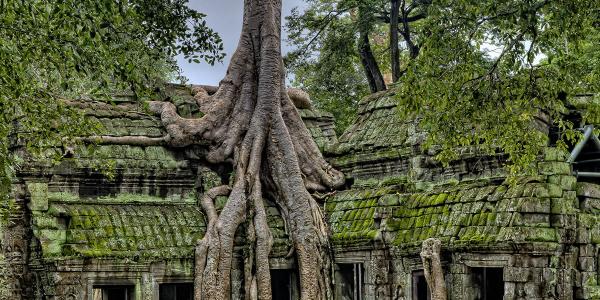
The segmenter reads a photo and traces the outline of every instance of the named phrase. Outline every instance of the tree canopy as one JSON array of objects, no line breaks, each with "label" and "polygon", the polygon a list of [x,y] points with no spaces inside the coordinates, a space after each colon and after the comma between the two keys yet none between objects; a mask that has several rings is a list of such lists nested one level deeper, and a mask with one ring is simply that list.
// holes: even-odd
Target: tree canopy
[{"label": "tree canopy", "polygon": [[542,147],[548,144],[548,135],[537,129],[540,122],[558,126],[563,135],[557,146],[564,147],[576,137],[572,122],[564,118],[570,105],[569,99],[581,93],[598,93],[598,49],[591,49],[589,45],[597,36],[598,9],[600,2],[596,1],[439,1],[432,4],[422,25],[426,33],[422,38],[420,55],[408,65],[407,72],[398,85],[399,109],[406,114],[417,114],[430,133],[428,144],[443,145],[438,157],[444,162],[455,158],[458,153],[454,150],[476,144],[490,153],[499,149],[508,154],[513,170],[528,169],[536,159]]},{"label": "tree canopy", "polygon": [[[598,29],[600,1],[523,1],[519,0],[509,1],[444,1],[375,0],[365,1],[339,0],[310,0],[307,11],[294,13],[288,20],[291,42],[299,48],[290,57],[292,72],[296,75],[295,84],[311,83],[310,90],[326,90],[313,97],[318,106],[345,106],[353,101],[335,96],[337,92],[347,90],[343,82],[329,83],[340,73],[350,73],[363,88],[377,76],[366,67],[362,73],[358,72],[360,59],[365,59],[360,46],[363,34],[367,31],[376,67],[387,79],[387,87],[397,94],[401,117],[419,117],[420,124],[430,132],[426,146],[436,148],[440,161],[447,162],[457,157],[459,149],[476,145],[488,152],[502,151],[508,154],[514,171],[530,167],[542,147],[548,143],[548,135],[540,133],[535,124],[541,121],[553,124],[562,130],[558,145],[564,147],[578,136],[571,121],[564,118],[570,106],[569,99],[579,94],[595,94],[599,92],[599,68]],[[588,110],[594,113],[597,100],[589,101]],[[352,62],[341,64],[334,64],[338,60]],[[382,90],[371,85],[371,92]],[[596,115],[588,112],[587,119]],[[397,29],[402,39],[397,39]]]},{"label": "tree canopy", "polygon": [[0,195],[6,195],[16,157],[9,153],[9,145],[17,139],[26,141],[29,150],[40,153],[46,148],[95,132],[97,126],[59,101],[62,97],[79,98],[88,95],[103,96],[111,91],[129,89],[141,97],[147,95],[153,82],[166,79],[179,71],[173,57],[180,53],[191,61],[204,60],[211,64],[223,58],[221,40],[215,32],[206,26],[204,15],[189,8],[186,0],[135,0],[131,1],[93,0],[37,0],[29,1],[9,0],[0,2],[0,112]]}]

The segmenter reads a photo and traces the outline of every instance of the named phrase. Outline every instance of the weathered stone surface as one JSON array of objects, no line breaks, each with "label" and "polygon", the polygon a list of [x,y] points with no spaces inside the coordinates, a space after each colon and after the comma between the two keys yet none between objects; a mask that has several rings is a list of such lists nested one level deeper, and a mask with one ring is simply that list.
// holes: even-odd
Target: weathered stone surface
[{"label": "weathered stone surface", "polygon": [[[508,182],[502,167],[503,155],[483,155],[472,149],[464,149],[461,158],[444,167],[433,159],[438,150],[421,148],[426,134],[415,121],[399,120],[394,108],[397,101],[389,94],[380,94],[361,101],[358,120],[337,141],[331,115],[312,109],[298,110],[312,136],[333,164],[345,171],[349,179],[347,188],[327,196],[323,202],[332,240],[335,263],[359,263],[363,267],[365,299],[410,299],[412,295],[412,277],[423,268],[418,257],[423,239],[436,238],[442,241],[442,265],[447,274],[450,299],[475,299],[480,291],[472,276],[475,268],[502,268],[505,299],[590,299],[600,295],[598,280],[598,251],[600,243],[600,184],[577,182],[566,159],[566,154],[552,147],[546,149],[537,163],[538,174],[518,177]],[[214,171],[220,167],[203,165],[201,151],[153,146],[102,145],[94,149],[76,149],[75,157],[55,166],[31,163],[18,175],[25,183],[15,195],[18,209],[10,217],[14,224],[2,239],[3,252],[10,272],[4,278],[12,278],[11,293],[25,295],[25,299],[48,297],[58,299],[89,299],[88,289],[97,282],[120,280],[135,284],[136,299],[156,299],[158,284],[172,280],[191,282],[193,278],[192,253],[196,240],[204,234],[204,217],[196,203],[196,195],[228,180]],[[125,98],[114,105],[98,102],[74,103],[105,126],[106,133],[114,136],[137,135],[160,137],[165,133],[159,120],[144,113],[136,103]],[[295,262],[287,257],[291,244],[283,218],[276,205],[266,200],[267,219],[274,239],[271,267],[293,269]],[[176,86],[172,100],[182,115],[194,118],[201,115],[188,87]],[[233,299],[243,298],[243,253],[238,251],[232,271]],[[109,163],[116,169],[115,178],[109,179],[96,170],[100,163]],[[222,197],[215,200],[216,209],[221,209],[228,199]],[[236,240],[241,249],[246,241],[241,231]]]}]

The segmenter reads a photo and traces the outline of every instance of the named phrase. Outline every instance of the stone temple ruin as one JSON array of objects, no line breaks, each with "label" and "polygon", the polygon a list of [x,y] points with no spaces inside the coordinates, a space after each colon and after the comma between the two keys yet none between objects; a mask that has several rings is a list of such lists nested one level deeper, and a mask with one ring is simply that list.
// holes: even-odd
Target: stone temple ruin
[{"label": "stone temple ruin", "polygon": [[[442,261],[449,299],[599,299],[600,189],[600,141],[589,133],[570,155],[549,146],[537,163],[537,175],[517,178],[517,184],[508,184],[502,165],[504,157],[467,153],[445,168],[433,159],[433,154],[420,148],[425,136],[415,121],[401,121],[394,110],[396,103],[390,94],[377,94],[361,100],[357,121],[338,139],[334,133],[332,115],[308,108],[299,110],[309,130],[329,161],[349,178],[346,189],[327,196],[323,203],[331,233],[335,265],[335,293],[337,299],[430,299],[419,254],[423,240],[434,237],[442,241]],[[205,164],[199,149],[170,149],[158,146],[103,145],[90,152],[78,148],[58,165],[32,161],[22,167],[13,186],[13,204],[2,240],[2,249],[6,262],[2,276],[9,282],[9,299],[102,300],[183,300],[192,299],[194,246],[205,230],[205,220],[194,195],[221,183],[228,171],[225,167]],[[137,135],[160,137],[165,135],[160,120],[147,114],[127,97],[120,97],[113,105],[102,102],[72,102],[104,125],[112,136]],[[274,299],[299,299],[294,259],[287,257],[290,247],[284,222],[275,206],[267,202],[270,225],[275,241],[270,261]],[[172,86],[170,97],[182,115],[193,116],[199,113],[188,87]],[[241,255],[233,271],[233,299],[243,298]],[[107,161],[114,165],[114,178],[108,178],[96,169]]]}]

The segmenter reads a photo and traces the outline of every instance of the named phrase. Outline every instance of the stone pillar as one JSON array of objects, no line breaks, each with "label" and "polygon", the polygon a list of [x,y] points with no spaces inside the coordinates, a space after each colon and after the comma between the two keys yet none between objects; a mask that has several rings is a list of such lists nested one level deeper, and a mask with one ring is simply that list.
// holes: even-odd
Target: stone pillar
[{"label": "stone pillar", "polygon": [[141,300],[154,300],[153,295],[154,297],[154,293],[155,287],[158,288],[158,286],[155,282],[153,275],[150,273],[143,273],[140,281],[141,283]]},{"label": "stone pillar", "polygon": [[391,264],[392,268],[390,271],[392,277],[391,286],[391,300],[409,300],[409,291],[411,287],[411,281],[406,279],[409,278],[409,274],[407,274],[403,264],[402,257],[393,259]]},{"label": "stone pillar", "polygon": [[368,267],[365,271],[367,276],[365,282],[365,299],[392,299],[391,280],[392,282],[390,264],[390,257],[384,253],[385,249],[377,252],[372,252]]},{"label": "stone pillar", "polygon": [[27,267],[29,250],[29,243],[31,236],[29,225],[29,220],[27,210],[27,193],[25,185],[21,184],[13,184],[11,204],[9,207],[8,222],[3,229],[2,236],[2,250],[6,265],[5,281],[8,283],[6,287],[9,299],[33,299],[34,295],[33,286],[33,279]]},{"label": "stone pillar", "polygon": [[[471,281],[470,279],[471,275],[467,266],[461,263],[452,263],[449,267],[450,270],[447,282],[448,282],[448,299],[455,300],[461,300],[474,299],[473,294],[473,290],[471,286]],[[453,261],[457,261],[454,258]]]}]

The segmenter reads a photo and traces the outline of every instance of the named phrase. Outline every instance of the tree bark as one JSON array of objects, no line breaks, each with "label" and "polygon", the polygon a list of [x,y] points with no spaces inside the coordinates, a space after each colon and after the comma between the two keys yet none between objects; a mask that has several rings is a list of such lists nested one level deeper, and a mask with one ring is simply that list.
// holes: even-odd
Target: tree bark
[{"label": "tree bark", "polygon": [[376,60],[374,56],[371,48],[369,39],[368,32],[362,31],[361,30],[358,45],[361,62],[363,66],[371,92],[373,93],[381,91],[386,90],[386,85]]},{"label": "tree bark", "polygon": [[413,42],[411,35],[411,31],[409,23],[410,23],[409,13],[406,9],[406,2],[403,1],[401,9],[402,11],[402,21],[403,29],[401,32],[406,43],[409,51],[409,55],[410,59],[415,59],[418,55],[420,51],[419,47]]},{"label": "tree bark", "polygon": [[[229,299],[231,294],[230,282],[235,232],[244,223],[248,242],[244,267],[245,293],[247,299],[272,299],[269,262],[272,240],[263,203],[265,196],[275,202],[286,220],[298,267],[301,299],[331,299],[331,265],[327,231],[319,205],[308,191],[325,191],[341,187],[344,182],[343,174],[333,168],[325,161],[286,91],[280,45],[281,0],[245,0],[243,26],[238,47],[233,55],[226,75],[217,89],[208,90],[200,86],[194,87],[196,100],[205,116],[199,119],[186,119],[179,116],[174,105],[166,102],[150,102],[150,109],[160,116],[168,134],[162,141],[173,147],[184,147],[195,144],[208,145],[207,161],[211,163],[233,162],[235,174],[232,185],[207,192],[200,201],[208,220],[206,234],[196,247],[195,299]],[[213,198],[224,193],[230,194],[220,214],[214,209]]]},{"label": "tree bark", "polygon": [[390,50],[391,62],[392,78],[393,82],[397,82],[400,78],[402,73],[400,69],[400,54],[399,47],[398,30],[399,16],[400,4],[400,0],[391,0],[390,26],[390,39],[389,44]]},{"label": "tree bark", "polygon": [[422,250],[420,254],[423,264],[425,277],[431,292],[431,300],[447,300],[447,293],[443,270],[441,264],[441,260],[440,256],[441,250],[441,241],[437,239],[431,238],[424,241],[422,246]]},{"label": "tree bark", "polygon": [[386,90],[386,86],[381,72],[371,48],[369,38],[369,33],[371,29],[373,14],[367,11],[369,9],[359,4],[358,11],[358,23],[359,39],[357,45],[359,54],[371,92],[373,93]]}]

